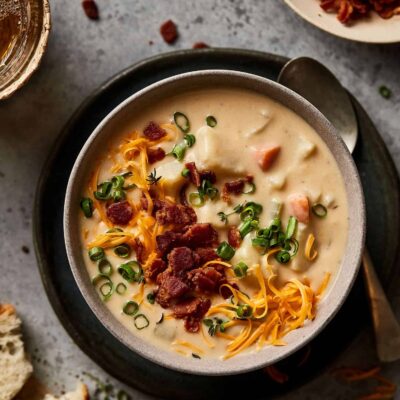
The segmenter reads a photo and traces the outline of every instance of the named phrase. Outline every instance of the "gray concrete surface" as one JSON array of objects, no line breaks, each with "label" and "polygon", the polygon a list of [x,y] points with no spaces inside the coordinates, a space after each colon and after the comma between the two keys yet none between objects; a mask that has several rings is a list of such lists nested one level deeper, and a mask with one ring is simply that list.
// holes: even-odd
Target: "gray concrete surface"
[{"label": "gray concrete surface", "polygon": [[[205,41],[211,45],[255,49],[291,56],[307,55],[319,59],[335,72],[369,112],[381,133],[399,169],[400,165],[400,82],[399,77],[400,45],[372,45],[353,43],[329,36],[304,22],[280,1],[276,0],[168,0],[97,0],[102,18],[97,22],[89,21],[82,11],[79,0],[51,0],[53,26],[48,50],[40,69],[24,89],[0,105],[0,302],[6,301],[16,304],[23,319],[28,351],[33,354],[37,376],[56,392],[73,387],[78,376],[87,371],[118,386],[123,387],[98,367],[75,346],[58,321],[43,291],[33,252],[31,232],[31,211],[35,188],[42,164],[61,128],[73,111],[88,94],[106,79],[118,71],[146,57],[174,49],[189,48],[196,41]],[[325,375],[284,399],[352,399],[361,387],[350,388]],[[367,330],[336,364],[367,366],[376,363],[372,334]],[[158,35],[159,24],[169,18],[174,19],[179,24],[180,38],[174,46],[167,46]],[[395,381],[400,381],[400,362],[384,366],[384,374]],[[382,83],[393,89],[393,97],[389,100],[382,99],[377,90]],[[129,389],[133,399],[145,399],[149,397]],[[397,313],[400,318],[400,286],[395,300]],[[28,246],[30,253],[23,252],[21,246]]]}]

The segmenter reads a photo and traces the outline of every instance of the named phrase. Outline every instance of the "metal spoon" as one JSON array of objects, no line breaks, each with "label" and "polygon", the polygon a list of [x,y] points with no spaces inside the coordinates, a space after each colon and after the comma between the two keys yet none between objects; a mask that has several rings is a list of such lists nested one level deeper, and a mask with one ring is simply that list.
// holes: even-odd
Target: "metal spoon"
[{"label": "metal spoon", "polygon": [[[337,79],[324,65],[313,59],[305,57],[301,57],[291,60],[285,64],[278,77],[278,82],[296,92],[312,103],[315,107],[319,109],[335,127],[341,135],[351,154],[356,146],[358,134],[358,127],[355,113],[349,95]],[[363,270],[371,307],[375,333],[377,352],[379,359],[384,362],[394,361],[400,358],[400,325],[395,316],[378,278],[367,250],[365,248],[363,258]]]}]

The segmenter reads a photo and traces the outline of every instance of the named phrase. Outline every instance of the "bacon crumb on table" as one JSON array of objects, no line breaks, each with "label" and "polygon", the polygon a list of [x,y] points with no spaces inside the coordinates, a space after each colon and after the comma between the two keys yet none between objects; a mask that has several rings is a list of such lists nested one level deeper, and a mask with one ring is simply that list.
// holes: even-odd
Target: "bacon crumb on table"
[{"label": "bacon crumb on table", "polygon": [[193,44],[192,48],[195,49],[209,48],[210,46],[204,42],[197,42]]},{"label": "bacon crumb on table", "polygon": [[176,41],[178,37],[178,33],[176,24],[171,20],[166,20],[160,27],[160,33],[166,43],[171,44],[172,44]]}]

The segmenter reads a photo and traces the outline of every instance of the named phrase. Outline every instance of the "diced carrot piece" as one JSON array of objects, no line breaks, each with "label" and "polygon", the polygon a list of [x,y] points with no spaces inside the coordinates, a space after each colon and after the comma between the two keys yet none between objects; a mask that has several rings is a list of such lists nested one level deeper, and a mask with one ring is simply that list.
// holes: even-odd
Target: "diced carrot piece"
[{"label": "diced carrot piece", "polygon": [[274,161],[278,155],[280,151],[281,147],[279,146],[272,146],[270,147],[258,150],[255,151],[255,157],[260,167],[263,171],[267,171],[271,166]]},{"label": "diced carrot piece", "polygon": [[288,196],[289,213],[297,218],[298,221],[308,225],[309,219],[309,202],[307,196],[300,194],[293,194]]}]

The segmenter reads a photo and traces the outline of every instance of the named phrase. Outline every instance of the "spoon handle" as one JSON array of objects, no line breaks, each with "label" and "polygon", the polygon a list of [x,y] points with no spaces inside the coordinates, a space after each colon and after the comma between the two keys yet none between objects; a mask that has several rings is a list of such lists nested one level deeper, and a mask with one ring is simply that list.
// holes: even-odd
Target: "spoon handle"
[{"label": "spoon handle", "polygon": [[390,362],[400,359],[400,325],[395,316],[393,311],[380,283],[368,252],[365,248],[363,258],[363,268],[365,280],[369,296],[370,303],[375,333],[376,343],[378,358],[383,362]]}]

